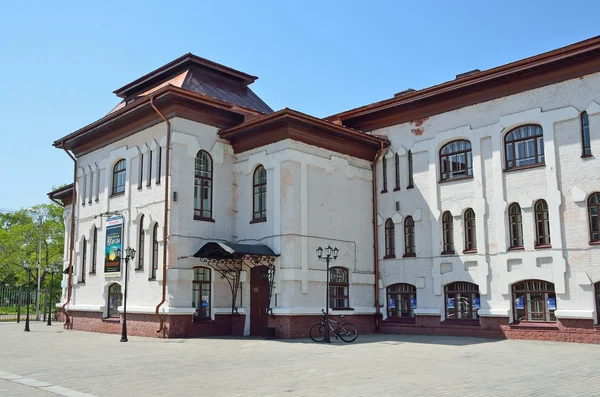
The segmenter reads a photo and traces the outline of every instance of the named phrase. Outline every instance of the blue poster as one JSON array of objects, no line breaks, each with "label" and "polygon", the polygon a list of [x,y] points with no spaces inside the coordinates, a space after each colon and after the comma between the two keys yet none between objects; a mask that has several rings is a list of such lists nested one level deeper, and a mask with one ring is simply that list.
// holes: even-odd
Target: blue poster
[{"label": "blue poster", "polygon": [[556,298],[547,298],[547,306],[548,310],[556,310]]},{"label": "blue poster", "polygon": [[475,295],[472,299],[472,305],[473,309],[480,309],[480,297],[475,297]]},{"label": "blue poster", "polygon": [[515,301],[515,306],[517,310],[524,310],[524,300],[522,296],[520,297],[518,297]]},{"label": "blue poster", "polygon": [[116,273],[120,272],[120,264],[121,260],[117,256],[117,250],[122,250],[122,239],[123,217],[113,217],[106,220],[106,235],[105,258],[105,267],[104,269],[105,273]]},{"label": "blue poster", "polygon": [[389,301],[389,309],[395,309],[396,307],[395,298],[390,298]]},{"label": "blue poster", "polygon": [[417,302],[416,298],[410,298],[411,308],[414,309],[417,307]]},{"label": "blue poster", "polygon": [[208,307],[208,296],[202,296],[201,306],[204,307]]},{"label": "blue poster", "polygon": [[455,298],[447,298],[447,308],[450,309],[454,309]]}]

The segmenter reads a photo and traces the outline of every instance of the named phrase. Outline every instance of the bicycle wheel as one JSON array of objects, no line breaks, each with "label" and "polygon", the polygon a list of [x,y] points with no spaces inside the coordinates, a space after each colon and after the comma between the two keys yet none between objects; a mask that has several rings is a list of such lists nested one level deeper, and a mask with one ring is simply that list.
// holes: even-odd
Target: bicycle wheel
[{"label": "bicycle wheel", "polygon": [[349,323],[344,323],[338,328],[340,338],[345,342],[349,343],[354,341],[356,340],[358,335],[358,331],[357,329],[353,324]]},{"label": "bicycle wheel", "polygon": [[324,324],[322,323],[317,323],[310,327],[309,335],[310,337],[313,341],[318,343],[323,342],[324,338]]}]

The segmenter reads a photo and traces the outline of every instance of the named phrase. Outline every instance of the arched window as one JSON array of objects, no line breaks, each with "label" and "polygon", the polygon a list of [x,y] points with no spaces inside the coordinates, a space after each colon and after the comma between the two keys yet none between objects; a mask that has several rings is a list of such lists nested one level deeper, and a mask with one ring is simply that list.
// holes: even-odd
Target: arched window
[{"label": "arched window", "polygon": [[600,193],[596,192],[591,194],[588,199],[589,231],[590,229],[590,242],[600,242]]},{"label": "arched window", "polygon": [[383,188],[381,192],[382,193],[386,193],[387,191],[387,160],[385,156],[383,157],[382,158],[382,176]]},{"label": "arched window", "polygon": [[401,283],[388,286],[386,290],[387,294],[387,318],[396,320],[401,319],[414,319],[414,310],[417,304],[416,295],[416,289],[414,285]]},{"label": "arched window", "polygon": [[582,157],[589,157],[592,155],[591,150],[590,129],[589,128],[589,117],[586,111],[581,113],[581,123],[582,145]]},{"label": "arched window", "polygon": [[543,133],[542,128],[538,125],[525,125],[514,129],[507,133],[505,137],[505,160],[506,170],[530,166],[538,164],[544,164],[544,150]]},{"label": "arched window", "polygon": [[126,168],[126,159],[120,159],[115,165],[113,169],[112,188],[112,195],[116,195],[121,194],[125,192]]},{"label": "arched window", "polygon": [[395,227],[392,219],[388,219],[385,223],[385,258],[395,258]]},{"label": "arched window", "polygon": [[108,297],[107,306],[108,308],[107,317],[119,317],[118,307],[121,306],[122,300],[122,296],[121,287],[118,283],[114,283],[109,286],[108,291]]},{"label": "arched window", "polygon": [[142,270],[144,267],[145,238],[144,227],[144,215],[142,215],[139,220],[138,233],[138,250],[137,254],[138,258],[137,270]]},{"label": "arched window", "polygon": [[85,283],[86,266],[87,258],[87,240],[84,236],[83,241],[82,251],[81,270],[81,274],[79,280],[80,283]]},{"label": "arched window", "polygon": [[211,156],[205,151],[202,150],[198,152],[195,161],[195,171],[194,194],[194,219],[199,220],[212,220],[212,199],[213,177],[213,164]]},{"label": "arched window", "polygon": [[211,273],[209,268],[203,267],[194,267],[193,292],[193,306],[196,310],[194,314],[194,319],[205,319],[211,317]]},{"label": "arched window", "polygon": [[443,213],[442,219],[443,239],[443,250],[442,254],[454,254],[453,233],[453,219],[452,214],[448,211]]},{"label": "arched window", "polygon": [[349,308],[349,294],[348,271],[347,269],[339,267],[330,268],[330,288],[329,292],[330,302],[330,307],[333,309],[338,309]]},{"label": "arched window", "polygon": [[404,236],[405,250],[404,257],[416,257],[415,242],[415,236],[414,221],[412,216],[407,216],[404,221]]},{"label": "arched window", "polygon": [[150,279],[154,279],[156,278],[156,274],[158,267],[158,255],[159,251],[158,250],[158,224],[155,224],[153,229],[152,236],[152,266]]},{"label": "arched window", "polygon": [[597,320],[597,324],[600,324],[600,282],[597,282],[595,285],[595,292],[596,308],[596,312],[598,317]]},{"label": "arched window", "polygon": [[545,200],[541,199],[535,203],[535,211],[536,233],[536,247],[541,247],[550,246],[551,242],[550,238],[549,219],[548,208],[547,204]]},{"label": "arched window", "polygon": [[267,174],[265,168],[261,165],[259,165],[254,172],[253,179],[253,222],[262,222],[266,221],[267,214],[266,205],[267,183]]},{"label": "arched window", "polygon": [[445,286],[445,306],[446,320],[476,320],[480,317],[477,312],[480,307],[480,298],[478,285],[468,282],[456,282]]},{"label": "arched window", "polygon": [[97,230],[96,226],[94,226],[93,231],[92,252],[92,256],[90,274],[94,274],[96,273],[97,261]]},{"label": "arched window", "polygon": [[471,143],[467,140],[456,140],[444,145],[440,150],[440,180],[443,181],[453,179],[463,178],[472,176],[472,154]]},{"label": "arched window", "polygon": [[556,309],[556,297],[553,283],[537,280],[528,280],[512,285],[513,314],[515,322],[524,321],[557,321],[554,313]]},{"label": "arched window", "polygon": [[510,244],[510,248],[523,248],[523,232],[522,217],[521,208],[518,203],[514,203],[509,206],[508,214],[509,212],[509,224]]},{"label": "arched window", "polygon": [[465,252],[477,252],[476,229],[476,223],[475,214],[473,210],[470,208],[465,211],[464,216],[464,224],[465,246]]}]

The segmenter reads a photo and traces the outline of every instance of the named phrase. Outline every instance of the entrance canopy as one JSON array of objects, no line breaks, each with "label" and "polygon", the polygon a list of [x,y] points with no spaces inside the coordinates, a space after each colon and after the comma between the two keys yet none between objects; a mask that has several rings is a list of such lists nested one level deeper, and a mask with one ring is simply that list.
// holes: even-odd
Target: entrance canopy
[{"label": "entrance canopy", "polygon": [[208,242],[193,255],[203,261],[221,275],[221,279],[225,279],[229,284],[232,294],[232,314],[238,314],[238,309],[236,306],[237,293],[240,285],[240,275],[245,265],[248,269],[258,266],[265,271],[255,272],[256,276],[269,281],[268,305],[265,310],[272,315],[272,310],[270,305],[274,282],[274,277],[275,267],[274,263],[277,256],[268,246],[259,244],[242,244],[223,242]]}]

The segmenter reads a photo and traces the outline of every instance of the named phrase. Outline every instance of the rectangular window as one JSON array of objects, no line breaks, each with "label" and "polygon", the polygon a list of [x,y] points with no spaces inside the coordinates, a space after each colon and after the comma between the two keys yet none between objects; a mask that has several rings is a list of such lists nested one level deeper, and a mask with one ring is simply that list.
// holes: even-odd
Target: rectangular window
[{"label": "rectangular window", "polygon": [[395,191],[400,190],[400,173],[399,156],[397,152],[395,155]]},{"label": "rectangular window", "polygon": [[93,191],[93,186],[94,188],[93,181],[93,171],[91,171],[90,174],[89,188],[88,195],[88,203],[90,204],[92,203]]},{"label": "rectangular window", "polygon": [[161,176],[161,172],[162,152],[162,148],[158,146],[157,159],[156,184],[160,184]]},{"label": "rectangular window", "polygon": [[193,294],[193,306],[196,310],[194,314],[194,320],[199,319],[206,319],[211,317],[211,278],[210,269],[202,267],[194,267]]},{"label": "rectangular window", "polygon": [[142,189],[143,178],[144,162],[144,157],[142,153],[140,153],[139,168],[139,172],[138,189]]},{"label": "rectangular window", "polygon": [[152,171],[153,159],[153,154],[151,149],[149,152],[148,165],[148,169],[147,182],[146,186],[148,187],[151,186]]},{"label": "rectangular window", "polygon": [[87,242],[85,237],[83,241],[82,254],[81,269],[81,273],[79,281],[81,283],[85,283],[86,264],[87,260]]},{"label": "rectangular window", "polygon": [[94,274],[96,273],[97,259],[97,229],[98,228],[94,227],[93,237],[92,256],[92,263],[91,267],[90,274]]},{"label": "rectangular window", "polygon": [[84,174],[81,180],[81,185],[80,200],[82,205],[84,206],[86,203],[86,195],[87,179],[87,175]]},{"label": "rectangular window", "polygon": [[98,168],[97,172],[96,181],[96,196],[95,201],[97,202],[99,201],[100,185],[100,171]]},{"label": "rectangular window", "polygon": [[383,183],[383,190],[380,192],[382,193],[386,193],[387,191],[387,161],[386,157],[383,157],[382,159],[382,163]]},{"label": "rectangular window", "polygon": [[408,156],[407,154],[408,160],[408,174],[409,182],[407,188],[414,188],[413,171],[413,163],[412,152],[410,151],[408,151]]}]

